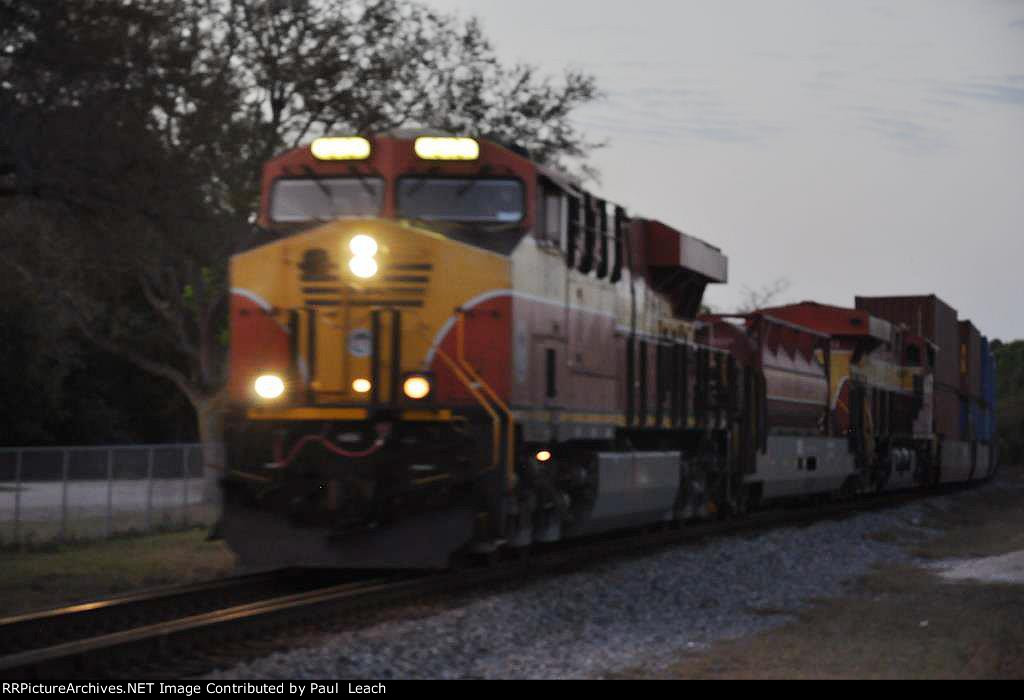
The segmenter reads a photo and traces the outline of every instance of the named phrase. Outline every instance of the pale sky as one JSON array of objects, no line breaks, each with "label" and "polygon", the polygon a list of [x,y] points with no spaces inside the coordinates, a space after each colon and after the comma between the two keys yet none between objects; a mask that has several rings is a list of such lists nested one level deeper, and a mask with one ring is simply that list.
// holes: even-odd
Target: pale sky
[{"label": "pale sky", "polygon": [[822,0],[635,0],[613,4],[583,0],[424,0],[427,5],[466,17],[476,14],[503,60],[528,62],[555,76],[570,66],[594,74],[607,98],[579,112],[577,122],[589,136],[609,143],[590,160],[603,176],[596,191],[639,216],[657,218],[721,247],[730,259],[730,284],[713,288],[707,299],[718,310],[730,310],[741,298],[744,285],[755,289],[785,277],[792,284],[779,301],[813,300],[852,307],[854,295],[937,293],[991,338],[1024,338],[1024,0],[892,0],[885,2]]}]

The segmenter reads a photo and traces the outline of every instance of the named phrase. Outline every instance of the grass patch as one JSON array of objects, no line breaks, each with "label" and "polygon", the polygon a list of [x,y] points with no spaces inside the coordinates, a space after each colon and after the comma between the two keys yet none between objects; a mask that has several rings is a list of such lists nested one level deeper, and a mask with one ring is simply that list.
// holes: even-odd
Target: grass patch
[{"label": "grass patch", "polygon": [[[63,544],[83,543],[107,538],[108,526],[111,537],[136,536],[186,530],[196,527],[209,527],[216,521],[219,506],[204,504],[192,504],[184,511],[178,508],[170,509],[155,509],[147,519],[145,512],[131,511],[116,511],[109,520],[105,515],[82,515],[72,510],[63,528]],[[23,519],[16,530],[12,521],[0,523],[0,550],[41,550],[61,542],[62,530],[60,518]]]},{"label": "grass patch", "polygon": [[49,544],[26,551],[9,550],[2,553],[3,564],[0,568],[0,615],[8,615],[78,602],[98,599],[128,591],[215,578],[231,574],[235,567],[235,558],[221,541],[207,542],[207,528],[179,532],[140,536],[123,536],[104,541],[79,544]]}]

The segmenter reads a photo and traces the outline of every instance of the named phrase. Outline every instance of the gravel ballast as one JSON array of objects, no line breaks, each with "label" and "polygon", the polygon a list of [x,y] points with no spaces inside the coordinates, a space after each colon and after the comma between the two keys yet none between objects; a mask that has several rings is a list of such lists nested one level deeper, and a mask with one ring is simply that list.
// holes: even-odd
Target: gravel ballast
[{"label": "gravel ballast", "polygon": [[[794,613],[817,598],[842,595],[850,582],[879,562],[910,561],[902,545],[891,536],[871,537],[876,533],[903,530],[900,540],[933,534],[922,527],[923,501],[894,509],[747,536],[734,536],[592,567],[584,571],[538,581],[513,590],[467,597],[465,602],[426,613],[419,607],[415,619],[394,620],[324,637],[319,646],[270,655],[211,675],[210,679],[443,678],[594,678],[641,667],[654,672],[682,651],[699,649],[717,640],[745,636],[788,621]],[[942,508],[951,496],[928,499],[929,506]]]}]

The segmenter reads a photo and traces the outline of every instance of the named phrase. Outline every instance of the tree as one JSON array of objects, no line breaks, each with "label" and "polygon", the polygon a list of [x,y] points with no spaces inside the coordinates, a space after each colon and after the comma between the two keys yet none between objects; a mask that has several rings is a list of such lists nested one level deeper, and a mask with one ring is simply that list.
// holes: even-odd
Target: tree
[{"label": "tree", "polygon": [[991,344],[996,363],[996,413],[998,440],[1001,460],[1006,463],[1019,464],[1024,461],[1024,339],[1005,343],[995,340]]},{"label": "tree", "polygon": [[738,309],[738,313],[750,313],[778,302],[778,297],[785,293],[790,287],[790,281],[785,278],[778,278],[773,283],[763,285],[756,290],[744,285]]},{"label": "tree", "polygon": [[559,84],[539,75],[532,66],[502,66],[475,21],[459,22],[412,3],[341,0],[183,0],[179,2],[95,0],[27,5],[16,0],[0,0],[0,179],[9,197],[0,207],[0,223],[7,233],[1,251],[25,288],[53,290],[50,311],[89,342],[173,383],[194,408],[208,464],[218,465],[224,403],[226,263],[231,253],[251,245],[261,234],[253,226],[261,164],[278,150],[324,133],[374,132],[405,126],[432,126],[522,143],[544,162],[564,165],[579,160],[592,147],[568,119],[576,108],[598,97],[591,77],[569,71]]},{"label": "tree", "polygon": [[[46,300],[54,315],[96,346],[122,356],[141,369],[174,383],[196,410],[202,441],[213,446],[218,441],[222,352],[216,341],[223,296],[222,267],[245,226],[228,216],[229,209],[220,204],[195,152],[181,158],[159,129],[168,127],[159,109],[189,91],[231,95],[231,83],[224,74],[192,79],[195,49],[178,41],[173,7],[158,3],[133,5],[99,0],[80,4],[41,4],[33,9],[4,4],[6,64],[3,76],[4,152],[14,167],[15,198],[5,206],[1,217],[8,236],[5,253],[27,289],[49,289],[54,297]],[[180,123],[193,125],[184,103]]]}]

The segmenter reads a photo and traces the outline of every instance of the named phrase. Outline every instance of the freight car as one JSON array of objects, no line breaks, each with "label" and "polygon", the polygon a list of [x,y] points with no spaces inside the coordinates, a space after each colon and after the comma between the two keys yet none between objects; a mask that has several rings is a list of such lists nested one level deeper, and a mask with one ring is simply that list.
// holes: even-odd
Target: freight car
[{"label": "freight car", "polygon": [[[779,499],[866,491],[984,477],[994,462],[977,460],[978,446],[965,452],[932,426],[941,386],[934,383],[958,349],[945,346],[948,317],[916,333],[875,299],[876,312],[813,306],[770,309],[742,316],[698,316],[706,286],[727,282],[727,259],[718,248],[655,220],[636,217],[514,149],[489,141],[431,133],[393,132],[372,137],[325,138],[284,153],[265,164],[259,222],[273,240],[232,258],[230,415],[221,532],[245,563],[255,566],[443,567],[465,552],[492,552],[627,527],[744,511]],[[981,383],[985,366],[968,350],[964,361]]]}]

